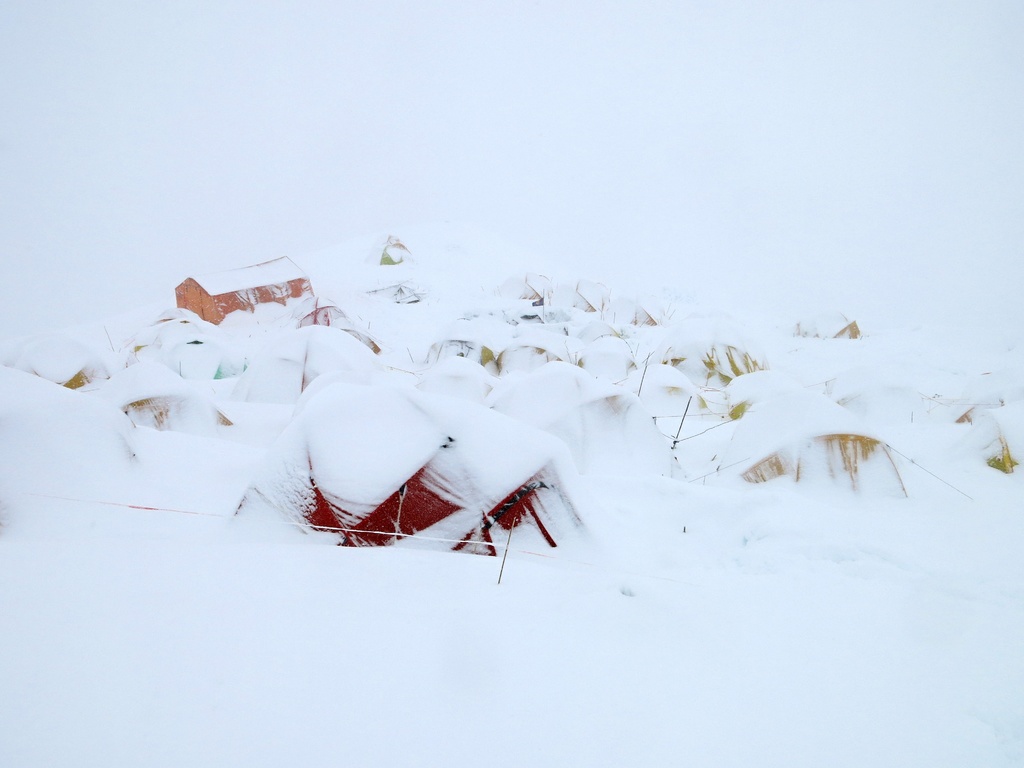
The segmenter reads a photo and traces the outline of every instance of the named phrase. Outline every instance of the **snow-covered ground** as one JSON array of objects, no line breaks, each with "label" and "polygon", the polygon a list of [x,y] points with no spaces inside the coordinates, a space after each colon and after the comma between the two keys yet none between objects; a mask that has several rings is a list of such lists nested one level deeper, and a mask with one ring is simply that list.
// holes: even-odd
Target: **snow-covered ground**
[{"label": "snow-covered ground", "polygon": [[[344,328],[297,328],[309,301],[232,314],[218,327],[158,302],[57,333],[9,339],[0,344],[0,765],[13,766],[423,765],[1014,766],[1024,763],[1024,527],[1022,471],[1003,472],[1024,454],[1024,350],[1021,329],[966,316],[917,327],[888,318],[764,309],[723,313],[679,283],[647,290],[593,282],[558,261],[540,263],[478,230],[448,225],[396,231],[408,249],[398,265],[380,266],[386,232],[298,258],[320,299],[345,312]],[[513,529],[500,583],[501,558],[452,553],[445,523],[386,547],[338,547],[339,535],[305,523],[301,481],[370,509],[427,461],[440,444],[436,478],[470,467],[447,499],[488,505],[540,466],[566,502],[541,507],[559,546],[551,548],[532,524]],[[856,320],[861,338],[830,338]],[[498,526],[493,548],[502,555],[508,533]]]},{"label": "snow-covered ground", "polygon": [[[1024,765],[1024,465],[1024,253],[1024,5],[1018,0],[805,2],[366,0],[298,3],[0,2],[0,589],[0,768],[106,766],[715,766],[995,768]],[[173,307],[176,284],[289,256],[310,278],[318,299],[263,306],[212,325]],[[249,300],[264,266],[224,276]]]}]

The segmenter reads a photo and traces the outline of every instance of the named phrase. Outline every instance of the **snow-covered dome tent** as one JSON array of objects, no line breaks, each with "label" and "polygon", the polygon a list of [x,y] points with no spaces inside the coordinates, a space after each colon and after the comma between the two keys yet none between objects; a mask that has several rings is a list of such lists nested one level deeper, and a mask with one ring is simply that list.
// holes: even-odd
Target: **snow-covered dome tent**
[{"label": "snow-covered dome tent", "polygon": [[151,362],[139,362],[114,374],[95,394],[112,404],[127,415],[136,426],[208,436],[215,436],[222,427],[231,426],[231,421],[216,407],[210,394],[201,390],[195,383],[181,378],[162,365]]},{"label": "snow-covered dome tent", "polygon": [[327,327],[311,326],[284,332],[271,340],[254,356],[245,372],[238,378],[233,391],[234,399],[249,402],[295,404],[309,384],[320,375],[327,373],[345,373],[354,381],[363,382],[381,370],[381,365],[371,350],[345,332]]},{"label": "snow-covered dome tent", "polygon": [[972,422],[971,431],[968,440],[976,453],[980,455],[987,465],[1006,474],[1012,474],[1024,459],[1024,401],[1019,401],[996,408],[977,411]]},{"label": "snow-covered dome tent", "polygon": [[69,389],[78,389],[110,375],[101,355],[76,340],[55,334],[48,334],[27,339],[25,343],[5,354],[2,364],[61,385]]},{"label": "snow-covered dome tent", "polygon": [[567,483],[572,481],[571,463],[562,446],[549,436],[484,408],[449,398],[432,397],[411,388],[381,385],[371,387],[337,382],[318,388],[300,402],[295,418],[275,444],[264,467],[240,503],[238,514],[282,515],[297,524],[338,534],[340,544],[351,546],[391,545],[413,536],[424,546],[496,555],[492,532],[515,525],[517,540],[553,546],[582,526]]},{"label": "snow-covered dome tent", "polygon": [[785,476],[802,483],[820,484],[885,495],[905,497],[907,493],[896,463],[885,442],[867,431],[861,421],[825,396],[803,390],[780,394],[753,403],[738,421],[728,449],[722,461],[723,466],[740,465],[742,479],[752,483],[761,483]]},{"label": "snow-covered dome tent", "polygon": [[859,339],[863,335],[856,320],[851,320],[843,314],[838,312],[823,312],[815,315],[810,315],[796,323],[794,335],[799,337],[833,339]]},{"label": "snow-covered dome tent", "polygon": [[381,353],[381,346],[377,339],[373,337],[367,329],[354,322],[342,309],[332,302],[314,297],[305,301],[297,310],[298,320],[297,327],[318,326],[330,327],[346,332],[368,347],[375,353]]},{"label": "snow-covered dome tent", "polygon": [[633,351],[625,340],[620,337],[612,335],[605,335],[589,343],[583,350],[579,357],[579,366],[595,377],[615,382],[620,382],[626,379],[630,372],[636,368]]},{"label": "snow-covered dome tent", "polygon": [[655,360],[680,369],[696,383],[725,385],[739,376],[768,368],[765,356],[760,349],[737,325],[732,319],[724,315],[706,316],[693,315],[669,328],[656,352]]},{"label": "snow-covered dome tent", "polygon": [[140,361],[151,361],[161,363],[180,376],[187,379],[224,379],[239,375],[245,368],[244,355],[237,351],[235,343],[224,330],[202,319],[189,310],[177,309],[163,314],[154,324],[141,330],[128,340],[128,364]]},{"label": "snow-covered dome tent", "polygon": [[637,474],[670,475],[672,462],[670,446],[636,396],[623,388],[595,378],[577,366],[561,362],[551,362],[529,374],[503,380],[493,393],[488,403],[497,411],[544,430],[566,442],[580,473]]},{"label": "snow-covered dome tent", "polygon": [[80,394],[23,372],[0,367],[0,441],[7,455],[18,460],[0,462],[0,507],[15,506],[33,494],[65,496],[77,499],[103,499],[119,494],[127,477],[135,467],[136,449],[132,424],[125,415],[109,404],[91,396]]},{"label": "snow-covered dome tent", "polygon": [[423,373],[417,386],[423,392],[461,398],[482,404],[490,393],[497,381],[485,368],[465,357],[456,356],[445,358]]}]

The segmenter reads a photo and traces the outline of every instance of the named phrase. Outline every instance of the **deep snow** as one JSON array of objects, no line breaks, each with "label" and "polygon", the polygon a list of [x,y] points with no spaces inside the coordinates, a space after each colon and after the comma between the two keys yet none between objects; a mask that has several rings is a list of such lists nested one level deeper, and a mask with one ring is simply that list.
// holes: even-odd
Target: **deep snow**
[{"label": "deep snow", "polygon": [[[294,329],[294,306],[233,315],[218,328],[167,310],[166,301],[58,334],[77,346],[17,338],[0,345],[2,461],[0,482],[0,762],[4,765],[429,765],[1014,766],[1024,761],[1024,612],[1022,473],[1004,474],[986,463],[1001,435],[1020,456],[1024,370],[1019,330],[964,317],[948,327],[862,324],[864,339],[820,339],[794,335],[800,317],[722,315],[681,297],[673,286],[645,295],[605,286],[607,306],[585,312],[570,279],[553,273],[543,308],[514,295],[530,265],[474,230],[440,226],[400,233],[412,257],[394,268],[374,264],[384,233],[299,259],[315,287],[383,344],[376,356],[339,329]],[[427,541],[377,549],[338,548],[336,535],[306,530],[284,514],[234,515],[238,502],[287,442],[317,434],[317,456],[362,469],[356,480],[388,490],[390,461],[420,449],[399,410],[368,456],[347,440],[325,440],[330,395],[370,384],[384,402],[391,387],[460,414],[471,431],[475,410],[494,405],[493,419],[522,419],[521,438],[487,448],[514,463],[552,439],[527,436],[545,429],[581,473],[571,480],[583,528],[550,549],[514,534],[501,585],[498,559],[449,553]],[[807,440],[840,424],[889,444],[908,497],[865,483],[857,491],[826,476],[750,484],[740,474],[777,440]],[[658,366],[679,351],[679,338],[700,349],[742,349],[766,369],[724,381],[705,365]],[[201,405],[159,431],[123,406],[160,388]],[[75,392],[59,385],[68,348],[102,363],[107,373]],[[622,336],[626,353],[586,369],[597,321]],[[559,372],[570,366],[588,402],[617,391],[618,405],[579,414]],[[521,350],[541,342],[552,355],[481,356],[482,345]],[[414,284],[424,300],[402,305],[377,289]],[[335,427],[358,432],[374,415],[353,413]],[[635,325],[638,304],[656,311],[659,326]],[[727,416],[740,401],[750,405],[738,421]],[[974,407],[973,423],[956,421]]]}]

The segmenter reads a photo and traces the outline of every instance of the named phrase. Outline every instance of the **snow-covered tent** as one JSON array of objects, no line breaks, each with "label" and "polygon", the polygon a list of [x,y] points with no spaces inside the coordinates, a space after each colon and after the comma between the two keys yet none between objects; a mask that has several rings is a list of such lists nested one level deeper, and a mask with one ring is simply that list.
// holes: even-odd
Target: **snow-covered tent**
[{"label": "snow-covered tent", "polygon": [[827,312],[812,316],[797,322],[794,335],[804,337],[818,338],[859,339],[862,335],[857,320],[851,320],[841,313],[837,312]]},{"label": "snow-covered tent", "polygon": [[499,295],[512,299],[527,300],[536,306],[540,306],[549,300],[552,288],[550,279],[543,275],[528,272],[525,276],[508,278],[499,288]]},{"label": "snow-covered tent", "polygon": [[224,331],[216,326],[203,320],[190,311],[180,309],[164,315],[154,324],[140,331],[128,341],[128,362],[148,361],[161,363],[184,379],[221,379],[235,377],[245,369],[244,357]]},{"label": "snow-covered tent", "polygon": [[697,384],[727,384],[736,377],[767,368],[766,358],[746,335],[731,319],[724,316],[691,316],[672,326],[655,353],[657,361],[679,368]]},{"label": "snow-covered tent", "polygon": [[823,483],[848,487],[853,490],[906,497],[906,490],[895,461],[886,443],[866,430],[860,420],[824,396],[806,391],[795,391],[755,402],[738,422],[722,466],[740,465],[742,478],[751,483],[759,483],[785,476],[803,483]]},{"label": "snow-covered tent", "polygon": [[618,337],[621,335],[615,327],[601,320],[597,319],[588,318],[588,322],[575,328],[573,335],[583,343],[588,344],[595,341],[600,338],[609,336]]},{"label": "snow-covered tent", "polygon": [[413,535],[426,546],[496,555],[493,532],[515,526],[518,542],[553,545],[582,526],[566,484],[568,461],[562,446],[548,436],[485,408],[448,398],[431,397],[411,388],[334,383],[317,389],[301,401],[295,419],[278,439],[264,468],[241,501],[239,514],[280,514],[298,524],[337,533],[342,544],[350,546],[393,545]]},{"label": "snow-covered tent", "polygon": [[126,478],[135,464],[136,451],[132,423],[119,410],[97,398],[72,392],[65,388],[20,371],[0,367],[0,443],[8,460],[0,462],[0,508],[12,503],[18,494],[36,494],[66,496],[78,499],[102,499],[122,490]]},{"label": "snow-covered tent", "polygon": [[346,332],[364,344],[375,353],[380,353],[381,347],[377,340],[370,334],[368,329],[360,327],[342,310],[337,306],[314,297],[308,304],[300,308],[299,313],[298,327],[316,326],[331,327]]},{"label": "snow-covered tent", "polygon": [[618,474],[670,474],[672,461],[670,447],[637,397],[621,387],[596,379],[575,365],[552,361],[530,374],[504,380],[496,388],[489,402],[495,410],[548,432],[566,443],[580,472]]},{"label": "snow-covered tent", "polygon": [[314,295],[308,277],[287,256],[276,259],[247,267],[188,278],[175,288],[177,307],[191,310],[206,321],[219,325],[229,313],[236,311],[252,312],[257,305],[267,303],[285,304],[288,300]]},{"label": "snow-covered tent", "polygon": [[381,266],[395,266],[403,263],[410,258],[410,252],[406,245],[396,236],[389,235],[386,239],[379,253],[374,255],[375,262]]},{"label": "snow-covered tent", "polygon": [[632,371],[624,384],[628,390],[637,394],[641,402],[650,414],[657,418],[665,417],[676,418],[687,412],[688,405],[694,414],[701,403],[701,390],[695,385],[679,370],[666,364],[649,364]]},{"label": "snow-covered tent", "polygon": [[601,378],[616,382],[624,380],[632,370],[636,367],[632,349],[621,337],[613,336],[603,336],[587,344],[579,357],[579,366],[595,377]]},{"label": "snow-covered tent", "polygon": [[610,306],[611,298],[609,289],[602,284],[587,280],[581,280],[576,283],[572,300],[574,308],[589,312],[603,313]]},{"label": "snow-covered tent", "polygon": [[424,392],[461,398],[482,404],[492,390],[497,380],[482,366],[464,356],[447,357],[423,373],[417,387]]},{"label": "snow-covered tent", "polygon": [[512,372],[527,373],[554,361],[571,361],[576,357],[583,346],[577,339],[553,332],[544,326],[532,326],[517,330],[513,339],[497,354],[496,361],[497,372],[503,376]]},{"label": "snow-covered tent", "polygon": [[151,362],[140,362],[116,373],[96,392],[97,396],[109,402],[126,414],[136,426],[210,436],[216,435],[221,427],[231,426],[231,422],[216,406],[210,393],[202,391],[195,385],[176,375],[163,365]]},{"label": "snow-covered tent", "polygon": [[233,391],[234,399],[251,402],[294,404],[312,381],[324,373],[345,373],[354,381],[363,383],[382,368],[371,350],[348,334],[336,329],[317,326],[310,326],[294,330],[289,330],[272,339],[254,356],[245,372],[238,378]]},{"label": "snow-covered tent", "polygon": [[977,411],[971,429],[969,440],[971,444],[989,466],[1007,474],[1012,474],[1024,459],[1024,401],[1019,401],[997,408]]},{"label": "snow-covered tent", "polygon": [[69,389],[78,389],[95,381],[109,377],[108,369],[100,355],[78,341],[60,335],[45,335],[30,339],[20,348],[12,350],[1,362],[5,365],[61,385]]}]

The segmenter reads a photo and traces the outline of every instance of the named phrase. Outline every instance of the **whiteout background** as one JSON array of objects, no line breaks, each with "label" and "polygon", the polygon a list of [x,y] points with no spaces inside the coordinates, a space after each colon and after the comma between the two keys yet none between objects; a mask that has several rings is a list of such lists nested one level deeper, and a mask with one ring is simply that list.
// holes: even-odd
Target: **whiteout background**
[{"label": "whiteout background", "polygon": [[713,3],[709,2],[384,2],[220,3],[14,2],[0,10],[0,247],[7,277],[19,285],[1,306],[4,333],[26,332],[90,314],[97,319],[129,299],[161,296],[183,276],[324,248],[351,236],[426,221],[472,222],[539,255],[607,280],[625,271],[644,283],[674,282],[703,297],[789,306],[809,298],[857,314],[878,311],[911,318],[976,310],[1009,313],[1022,277],[1024,229],[1024,8],[1014,2]]}]

